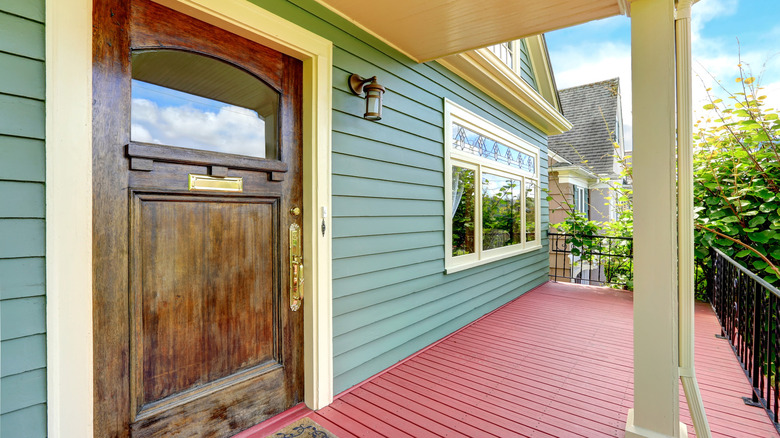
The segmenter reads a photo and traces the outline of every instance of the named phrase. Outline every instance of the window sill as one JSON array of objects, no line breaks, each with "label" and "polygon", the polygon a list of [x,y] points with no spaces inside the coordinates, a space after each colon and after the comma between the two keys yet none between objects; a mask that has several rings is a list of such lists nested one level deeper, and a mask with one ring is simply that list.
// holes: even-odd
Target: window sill
[{"label": "window sill", "polygon": [[485,258],[477,261],[464,263],[445,267],[444,274],[451,274],[494,262],[542,249],[541,243],[539,243],[531,247],[521,249],[512,252]]}]

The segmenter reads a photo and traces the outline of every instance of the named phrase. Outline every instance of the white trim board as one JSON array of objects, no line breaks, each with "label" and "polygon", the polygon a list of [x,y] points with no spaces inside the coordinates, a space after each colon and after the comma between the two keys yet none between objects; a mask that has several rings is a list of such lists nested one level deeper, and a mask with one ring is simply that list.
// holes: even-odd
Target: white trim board
[{"label": "white trim board", "polygon": [[[46,0],[46,124],[47,310],[48,436],[53,437],[87,437],[93,434],[92,227],[92,52],[92,0]],[[326,213],[331,208],[331,154],[332,42],[244,0],[158,0],[161,4],[287,54],[303,61],[303,95],[304,209],[305,213],[304,242],[306,260],[304,309],[305,401],[312,410],[324,407],[333,400],[332,334],[331,218]],[[320,228],[324,219],[327,231],[323,237]]]},{"label": "white trim board", "polygon": [[559,184],[572,184],[589,188],[599,182],[598,176],[586,170],[579,166],[561,166],[559,167],[553,167],[548,170],[551,173],[556,172],[558,175]]},{"label": "white trim board", "polygon": [[92,0],[46,0],[46,45],[46,236],[47,362],[47,424],[49,437],[92,437],[93,431],[92,260]]}]

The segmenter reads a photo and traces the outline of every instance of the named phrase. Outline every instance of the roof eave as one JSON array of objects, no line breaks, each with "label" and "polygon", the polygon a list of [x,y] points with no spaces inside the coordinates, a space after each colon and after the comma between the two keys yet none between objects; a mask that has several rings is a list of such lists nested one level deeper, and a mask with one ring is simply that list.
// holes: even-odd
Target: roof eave
[{"label": "roof eave", "polygon": [[579,165],[572,165],[570,166],[565,166],[555,167],[554,170],[560,174],[564,173],[569,174],[574,176],[578,176],[584,179],[594,180],[598,180],[601,178],[596,174]]},{"label": "roof eave", "polygon": [[549,102],[487,49],[477,50],[447,57],[437,61],[442,65],[460,76],[528,121],[547,135],[556,135],[567,131],[572,128],[571,123]]}]

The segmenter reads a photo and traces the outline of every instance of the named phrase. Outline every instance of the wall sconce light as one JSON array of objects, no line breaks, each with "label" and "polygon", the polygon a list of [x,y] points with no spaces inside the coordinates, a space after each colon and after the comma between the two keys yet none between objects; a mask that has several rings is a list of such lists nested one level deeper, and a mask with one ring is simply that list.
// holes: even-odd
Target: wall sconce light
[{"label": "wall sconce light", "polygon": [[385,91],[384,87],[376,82],[376,76],[365,79],[356,74],[352,74],[349,78],[349,86],[352,92],[358,96],[362,95],[364,90],[366,94],[366,111],[363,117],[368,120],[376,121],[382,119],[382,96]]}]

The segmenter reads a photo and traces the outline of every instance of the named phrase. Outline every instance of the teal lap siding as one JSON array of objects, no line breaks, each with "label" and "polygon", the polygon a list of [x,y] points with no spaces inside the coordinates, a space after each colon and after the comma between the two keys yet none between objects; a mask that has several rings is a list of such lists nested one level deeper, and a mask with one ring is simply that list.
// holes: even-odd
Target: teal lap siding
[{"label": "teal lap siding", "polygon": [[[444,132],[443,98],[449,99],[541,148],[542,185],[547,186],[546,135],[436,62],[421,64],[415,63],[312,0],[255,2],[267,9],[334,42],[332,160],[334,385],[338,393],[394,364],[547,280],[548,264],[546,248],[450,275],[444,273],[444,154],[448,136]],[[379,123],[363,120],[364,100],[350,93],[346,79],[352,72],[368,78],[375,75],[385,88],[383,118]],[[537,86],[526,54],[522,60],[522,77],[533,86]],[[546,231],[547,203],[542,200],[542,229]]]},{"label": "teal lap siding", "polygon": [[524,80],[536,90],[538,91],[538,88],[534,74],[526,43],[521,40],[520,48],[521,52],[519,58],[520,62],[520,66],[521,76]]},{"label": "teal lap siding", "polygon": [[0,437],[34,438],[46,436],[46,400],[45,247],[45,154],[44,133],[45,127],[44,0],[11,0],[0,3]]}]

